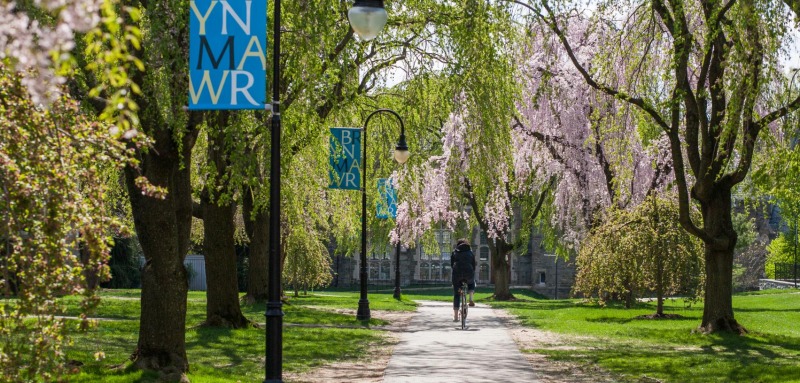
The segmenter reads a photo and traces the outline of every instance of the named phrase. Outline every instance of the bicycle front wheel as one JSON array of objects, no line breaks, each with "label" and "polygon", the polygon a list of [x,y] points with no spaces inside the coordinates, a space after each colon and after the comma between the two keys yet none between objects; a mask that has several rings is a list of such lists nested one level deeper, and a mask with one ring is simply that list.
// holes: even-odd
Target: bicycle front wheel
[{"label": "bicycle front wheel", "polygon": [[468,312],[468,307],[467,303],[466,294],[463,294],[461,298],[461,320],[462,330],[467,328],[466,327],[466,320]]}]

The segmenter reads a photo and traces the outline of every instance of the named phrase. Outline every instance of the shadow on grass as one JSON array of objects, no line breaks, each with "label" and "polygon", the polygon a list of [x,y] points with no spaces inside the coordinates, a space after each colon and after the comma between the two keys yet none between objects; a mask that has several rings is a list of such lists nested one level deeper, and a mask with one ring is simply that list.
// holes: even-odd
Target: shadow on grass
[{"label": "shadow on grass", "polygon": [[664,382],[783,382],[799,381],[800,367],[796,362],[796,357],[789,358],[751,340],[738,340],[721,337],[699,347],[651,344],[635,345],[630,343],[608,344],[603,348],[597,348],[584,352],[560,350],[536,350],[556,360],[568,361],[591,365],[599,365],[623,377],[621,381],[639,381],[645,377],[654,378]]},{"label": "shadow on grass", "polygon": [[603,317],[591,318],[587,318],[586,321],[589,322],[604,323],[608,323],[625,324],[631,322],[635,318],[627,318],[615,317],[601,316]]},{"label": "shadow on grass", "polygon": [[[594,340],[582,345],[589,348],[583,351],[542,349],[537,351],[554,359],[590,365],[598,365],[623,377],[620,381],[638,382],[645,377],[653,378],[665,382],[800,382],[800,365],[796,362],[800,354],[800,338],[759,334],[740,336],[732,334],[686,334],[686,329],[634,328],[630,325],[618,326],[616,338]],[[616,323],[616,318],[610,318]]]},{"label": "shadow on grass", "polygon": [[542,301],[538,300],[519,300],[515,301],[492,301],[492,307],[507,309],[534,310],[546,310],[551,311],[569,309],[573,309],[577,307],[581,307],[580,305],[568,300],[560,300],[556,301],[552,300],[546,300]]},{"label": "shadow on grass", "polygon": [[753,312],[757,313],[764,312],[781,312],[794,313],[798,312],[798,308],[776,308],[754,307],[736,307],[735,310],[737,312]]}]

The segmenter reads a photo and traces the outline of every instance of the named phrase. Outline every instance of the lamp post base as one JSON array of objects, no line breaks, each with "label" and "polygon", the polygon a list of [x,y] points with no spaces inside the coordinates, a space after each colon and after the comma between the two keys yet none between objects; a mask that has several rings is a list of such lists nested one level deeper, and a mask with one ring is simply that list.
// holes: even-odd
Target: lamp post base
[{"label": "lamp post base", "polygon": [[400,300],[401,298],[401,290],[399,286],[396,286],[394,290],[393,297],[395,299]]},{"label": "lamp post base", "polygon": [[369,303],[368,299],[360,299],[359,301],[357,313],[356,318],[358,320],[369,320],[371,317],[370,312]]}]

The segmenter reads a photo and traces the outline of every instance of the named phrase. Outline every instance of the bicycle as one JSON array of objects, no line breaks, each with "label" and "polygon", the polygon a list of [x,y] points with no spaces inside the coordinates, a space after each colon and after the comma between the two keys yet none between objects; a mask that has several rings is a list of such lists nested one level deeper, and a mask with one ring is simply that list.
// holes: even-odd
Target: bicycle
[{"label": "bicycle", "polygon": [[466,320],[468,312],[467,292],[468,286],[466,281],[462,281],[461,288],[459,289],[460,299],[460,306],[461,328],[462,330],[466,330],[467,326],[466,325]]}]

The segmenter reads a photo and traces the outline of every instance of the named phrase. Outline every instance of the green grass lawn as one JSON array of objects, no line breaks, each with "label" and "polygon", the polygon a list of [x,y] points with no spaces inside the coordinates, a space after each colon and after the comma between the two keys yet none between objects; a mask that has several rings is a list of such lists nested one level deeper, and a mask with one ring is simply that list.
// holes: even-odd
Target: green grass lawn
[{"label": "green grass lawn", "polygon": [[[560,334],[560,342],[522,351],[544,354],[554,360],[601,367],[621,382],[800,382],[800,293],[773,291],[735,295],[733,300],[736,318],[751,332],[745,336],[705,335],[694,332],[702,319],[702,303],[687,308],[682,300],[667,300],[666,313],[681,315],[680,319],[659,320],[637,319],[637,317],[655,312],[655,303],[642,303],[630,310],[614,304],[602,307],[577,300],[549,300],[528,290],[513,290],[518,300],[510,302],[491,301],[492,289],[479,287],[475,296],[477,301],[508,310],[521,320],[522,325]],[[284,308],[284,372],[301,372],[327,362],[368,357],[368,349],[386,344],[376,327],[387,323],[374,318],[369,324],[356,321],[352,313],[342,314],[335,310],[357,310],[359,295],[357,291],[319,291],[291,298]],[[71,382],[152,382],[157,377],[124,368],[137,340],[139,307],[138,290],[103,291],[103,299],[96,316],[115,319],[101,322],[98,328],[84,334],[77,334],[75,344],[68,349],[68,357],[83,362],[80,374],[69,376]],[[187,332],[187,351],[191,366],[189,377],[193,382],[249,382],[264,379],[264,329],[229,330],[197,327],[205,317],[205,293],[191,292],[188,299]],[[451,301],[452,288],[403,289],[403,301],[394,300],[390,290],[371,291],[369,297],[371,310],[415,310],[414,300]],[[264,304],[242,307],[246,316],[256,322],[264,322]],[[77,313],[77,299],[65,298],[71,315]],[[105,351],[106,359],[96,362],[93,356],[96,351]],[[118,370],[109,369],[115,365],[123,366]]]},{"label": "green grass lawn", "polygon": [[[357,292],[322,292],[290,298],[284,306],[283,357],[284,372],[301,372],[328,362],[365,358],[370,348],[383,345],[385,341],[376,326],[387,325],[386,321],[373,318],[367,324],[356,320],[354,314],[340,314],[332,311],[344,309],[357,310],[359,296]],[[81,361],[80,373],[68,376],[69,382],[154,382],[158,377],[129,369],[128,357],[133,352],[138,336],[138,321],[140,306],[138,290],[108,290],[101,292],[102,302],[92,317],[112,319],[99,321],[98,327],[87,332],[74,334],[74,344],[67,348],[68,359]],[[235,330],[199,327],[205,317],[205,292],[190,292],[188,297],[186,342],[191,371],[188,375],[192,382],[253,382],[263,380],[264,364],[265,330],[255,328]],[[393,299],[391,293],[371,293],[369,297],[371,310],[414,310],[416,305],[407,299],[400,301]],[[241,307],[245,316],[257,323],[264,323],[265,304],[257,304]],[[77,297],[64,297],[68,315],[79,314]],[[97,361],[94,356],[99,350],[105,354],[105,359]]]},{"label": "green grass lawn", "polygon": [[611,372],[622,382],[641,382],[651,378],[661,382],[800,382],[800,293],[777,291],[737,295],[733,299],[735,317],[751,332],[744,336],[719,334],[705,335],[692,331],[699,326],[702,316],[702,304],[685,307],[683,300],[667,300],[665,313],[681,315],[680,319],[655,320],[635,318],[642,315],[655,313],[655,302],[641,304],[629,310],[614,304],[603,307],[574,300],[539,300],[527,291],[514,291],[519,300],[512,302],[488,302],[494,307],[507,309],[521,320],[523,325],[562,334],[563,343],[525,351],[544,354],[553,359],[575,362],[581,365],[599,366]]}]

